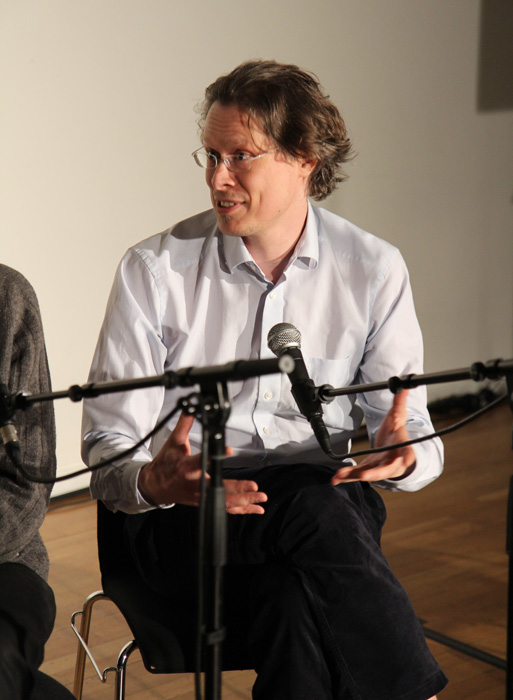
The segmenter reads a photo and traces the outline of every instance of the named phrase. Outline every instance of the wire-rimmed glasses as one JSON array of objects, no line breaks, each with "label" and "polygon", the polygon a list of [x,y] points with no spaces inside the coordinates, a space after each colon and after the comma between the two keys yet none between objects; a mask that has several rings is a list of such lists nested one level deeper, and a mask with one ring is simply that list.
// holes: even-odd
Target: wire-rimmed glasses
[{"label": "wire-rimmed glasses", "polygon": [[275,149],[253,156],[242,152],[237,154],[229,155],[223,157],[202,147],[193,152],[192,155],[197,165],[202,168],[210,170],[214,170],[222,161],[229,171],[247,171],[251,168],[253,161],[258,159],[275,151]]}]

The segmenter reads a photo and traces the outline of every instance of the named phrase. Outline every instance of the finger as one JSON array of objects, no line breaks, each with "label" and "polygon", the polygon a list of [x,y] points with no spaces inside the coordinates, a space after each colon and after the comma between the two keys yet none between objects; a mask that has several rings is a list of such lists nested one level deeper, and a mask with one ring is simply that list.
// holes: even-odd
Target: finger
[{"label": "finger", "polygon": [[238,506],[245,506],[255,504],[263,503],[267,502],[268,498],[266,494],[262,492],[256,492],[252,493],[226,494],[226,501],[227,507],[231,508]]},{"label": "finger", "polygon": [[[366,475],[366,471],[366,470],[360,468],[356,467],[350,467],[338,470],[335,474],[331,479],[331,484],[335,486],[344,483],[349,483],[357,481],[364,480],[362,477]],[[370,476],[370,470],[367,470],[367,472]],[[371,471],[374,473],[374,470]]]},{"label": "finger", "polygon": [[239,515],[242,514],[264,514],[265,510],[261,504],[267,502],[267,496],[262,493],[235,496],[233,495],[227,498],[226,509],[229,514]]},{"label": "finger", "polygon": [[258,485],[253,481],[240,480],[232,479],[224,479],[223,484],[227,494],[235,494],[249,492],[258,492]]},{"label": "finger", "polygon": [[226,493],[226,505],[228,512],[232,513],[247,512],[265,512],[259,504],[267,502],[268,499],[266,493],[255,491],[250,492],[244,492]]},{"label": "finger", "polygon": [[169,440],[170,445],[185,448],[187,453],[189,453],[190,448],[188,436],[194,421],[194,416],[186,414],[182,412],[180,415],[176,425],[171,434]]},{"label": "finger", "polygon": [[265,514],[265,510],[260,506],[256,504],[250,504],[245,506],[241,506],[227,507],[227,512],[232,515],[256,514],[261,515]]},{"label": "finger", "polygon": [[407,468],[402,458],[398,458],[390,462],[382,465],[378,464],[374,465],[367,463],[344,468],[337,471],[331,480],[332,485],[337,485],[341,483],[348,483],[356,481],[371,482],[381,481],[392,478],[396,478],[403,475]]}]

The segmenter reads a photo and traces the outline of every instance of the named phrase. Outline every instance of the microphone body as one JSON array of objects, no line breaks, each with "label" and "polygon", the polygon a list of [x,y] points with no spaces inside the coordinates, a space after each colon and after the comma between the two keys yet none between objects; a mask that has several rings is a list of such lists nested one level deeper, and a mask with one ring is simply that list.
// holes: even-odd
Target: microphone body
[{"label": "microphone body", "polygon": [[0,438],[10,459],[15,466],[19,466],[21,462],[21,449],[16,429],[12,419],[13,409],[12,400],[6,384],[0,383]]},{"label": "microphone body", "polygon": [[8,422],[0,427],[0,438],[11,461],[17,467],[22,463],[21,448],[14,423]]},{"label": "microphone body", "polygon": [[291,392],[301,413],[310,423],[314,433],[322,449],[328,454],[332,453],[329,433],[324,423],[322,405],[317,388],[308,373],[301,350],[301,335],[299,331],[292,323],[279,323],[271,328],[267,338],[268,346],[275,355],[280,358],[286,356],[293,358],[294,362],[294,370],[288,374],[292,384]]}]

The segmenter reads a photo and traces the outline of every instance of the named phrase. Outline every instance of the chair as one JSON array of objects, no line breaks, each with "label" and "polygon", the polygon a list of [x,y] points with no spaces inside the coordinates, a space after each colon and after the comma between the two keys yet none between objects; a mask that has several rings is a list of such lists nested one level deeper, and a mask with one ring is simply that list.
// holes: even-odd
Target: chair
[{"label": "chair", "polygon": [[[99,560],[103,590],[94,592],[87,597],[82,610],[72,613],[72,627],[79,640],[75,669],[74,694],[77,700],[81,700],[82,696],[86,656],[90,659],[101,681],[105,682],[110,671],[116,674],[115,698],[124,700],[125,696],[127,663],[134,650],[139,649],[145,669],[152,673],[175,673],[192,672],[195,668],[195,620],[186,620],[180,606],[157,594],[148,587],[132,560],[124,535],[125,518],[137,518],[143,528],[146,515],[130,515],[120,512],[113,513],[99,501],[97,507],[97,531]],[[116,666],[100,671],[88,646],[93,606],[99,601],[108,599],[114,602],[129,625],[133,638],[120,650]],[[226,641],[223,647],[223,670],[251,669],[245,638],[237,637]],[[75,619],[81,615],[80,629],[76,627]]]}]

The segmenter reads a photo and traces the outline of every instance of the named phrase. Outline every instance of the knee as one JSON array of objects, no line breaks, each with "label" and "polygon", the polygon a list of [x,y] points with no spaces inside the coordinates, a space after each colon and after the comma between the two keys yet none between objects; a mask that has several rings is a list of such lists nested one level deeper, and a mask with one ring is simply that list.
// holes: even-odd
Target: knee
[{"label": "knee", "polygon": [[283,561],[304,568],[318,566],[359,565],[366,561],[370,550],[379,550],[379,525],[369,511],[361,490],[361,484],[352,484],[335,487],[328,483],[300,489],[283,509],[279,532],[275,540],[275,550]]}]

